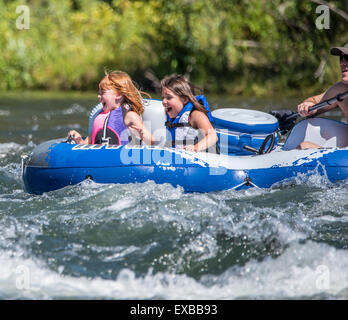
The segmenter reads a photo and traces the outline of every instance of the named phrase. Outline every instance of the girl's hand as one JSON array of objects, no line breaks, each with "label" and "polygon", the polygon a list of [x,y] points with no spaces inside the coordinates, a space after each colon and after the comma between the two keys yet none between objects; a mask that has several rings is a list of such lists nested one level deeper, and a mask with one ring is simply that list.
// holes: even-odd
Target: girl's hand
[{"label": "girl's hand", "polygon": [[81,144],[82,142],[82,138],[80,134],[76,131],[74,130],[70,130],[68,134],[68,138],[67,136],[68,140],[70,137],[74,140],[76,144]]},{"label": "girl's hand", "polygon": [[129,128],[134,130],[138,132],[139,138],[142,140],[144,140],[144,132],[143,127],[140,127],[133,124],[133,126],[132,124]]},{"label": "girl's hand", "polygon": [[187,146],[183,146],[183,150],[184,149],[187,151],[193,152],[197,152],[197,146],[195,145],[185,145]]}]

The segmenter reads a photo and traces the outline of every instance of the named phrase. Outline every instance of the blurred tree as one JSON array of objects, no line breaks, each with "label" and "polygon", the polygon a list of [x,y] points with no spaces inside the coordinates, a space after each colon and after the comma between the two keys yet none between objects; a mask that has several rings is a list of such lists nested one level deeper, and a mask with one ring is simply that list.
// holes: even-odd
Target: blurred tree
[{"label": "blurred tree", "polygon": [[[306,0],[233,0],[174,0],[170,1],[156,0],[23,0],[0,0],[0,89],[33,88],[62,89],[94,89],[105,67],[109,69],[121,69],[127,72],[146,89],[155,89],[160,79],[168,73],[184,73],[196,83],[208,90],[220,92],[266,94],[276,91],[310,89],[316,92],[338,80],[340,75],[337,60],[329,54],[330,47],[348,43],[346,4],[342,1]],[[16,28],[17,6],[25,4],[30,8],[30,30],[20,30]],[[329,29],[319,29],[316,24],[318,15],[316,8],[324,3],[330,8]]]}]

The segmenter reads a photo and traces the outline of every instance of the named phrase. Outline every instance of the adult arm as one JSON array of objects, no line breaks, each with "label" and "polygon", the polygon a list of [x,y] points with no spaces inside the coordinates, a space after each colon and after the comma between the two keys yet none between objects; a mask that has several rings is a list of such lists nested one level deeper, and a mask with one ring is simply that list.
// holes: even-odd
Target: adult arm
[{"label": "adult arm", "polygon": [[318,112],[316,111],[318,110],[309,111],[309,108],[316,104],[318,104],[323,98],[325,94],[325,92],[318,95],[310,97],[306,99],[300,104],[298,106],[298,113],[303,117],[305,117],[313,115]]},{"label": "adult arm", "polygon": [[301,116],[304,117],[310,116],[314,114],[318,115],[324,113],[337,107],[340,107],[346,118],[348,121],[348,102],[345,101],[341,102],[336,102],[332,104],[314,111],[309,112],[308,109],[313,105],[332,98],[343,92],[348,91],[348,85],[341,82],[339,82],[334,85],[330,87],[327,91],[319,95],[308,98],[301,103],[298,107],[298,111]]}]

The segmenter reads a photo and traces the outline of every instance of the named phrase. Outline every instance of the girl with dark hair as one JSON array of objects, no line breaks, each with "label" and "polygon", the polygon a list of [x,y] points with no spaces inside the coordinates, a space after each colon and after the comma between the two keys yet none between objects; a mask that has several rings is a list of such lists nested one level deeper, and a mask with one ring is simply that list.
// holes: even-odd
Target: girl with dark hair
[{"label": "girl with dark hair", "polygon": [[185,150],[198,152],[207,150],[216,152],[216,144],[218,140],[217,134],[210,121],[211,117],[210,110],[208,110],[196,99],[194,91],[195,86],[185,77],[181,75],[171,75],[166,77],[161,81],[162,97],[162,102],[167,114],[167,120],[166,125],[170,133],[170,138],[174,147],[183,147]]}]

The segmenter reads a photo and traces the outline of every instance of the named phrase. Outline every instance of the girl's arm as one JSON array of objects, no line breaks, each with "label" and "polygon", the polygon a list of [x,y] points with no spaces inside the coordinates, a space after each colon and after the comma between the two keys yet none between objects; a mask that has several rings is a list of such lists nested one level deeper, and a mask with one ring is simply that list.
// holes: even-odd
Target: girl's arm
[{"label": "girl's arm", "polygon": [[153,145],[155,141],[152,135],[151,134],[144,125],[142,120],[140,116],[135,112],[133,111],[128,111],[126,115],[124,120],[125,124],[127,127],[132,133],[133,134],[137,135],[140,139],[144,141],[146,145]]},{"label": "girl's arm", "polygon": [[215,144],[218,140],[218,138],[215,130],[212,126],[211,123],[208,118],[203,112],[197,110],[193,110],[190,116],[190,121],[189,119],[190,124],[193,128],[198,129],[204,134],[204,138],[199,141],[198,143],[193,146],[188,145],[183,148],[190,151],[194,151],[198,152],[206,149]]}]

